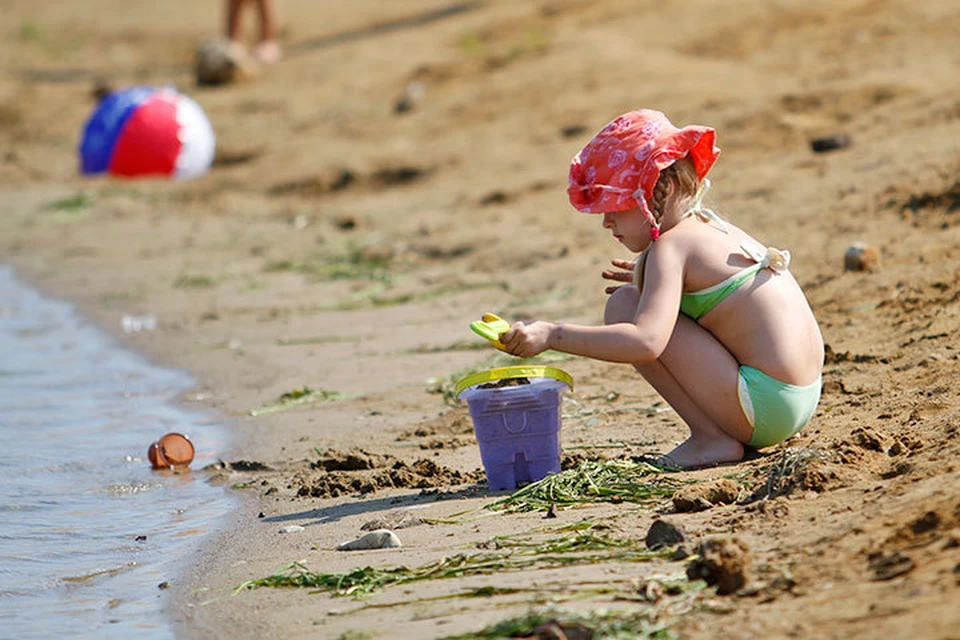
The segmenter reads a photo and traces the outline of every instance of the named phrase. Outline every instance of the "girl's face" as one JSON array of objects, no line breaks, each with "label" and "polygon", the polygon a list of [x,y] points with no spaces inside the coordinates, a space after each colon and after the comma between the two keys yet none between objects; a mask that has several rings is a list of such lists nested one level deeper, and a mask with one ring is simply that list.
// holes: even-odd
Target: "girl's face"
[{"label": "girl's face", "polygon": [[650,224],[638,207],[623,211],[603,213],[603,228],[610,230],[614,237],[631,251],[638,253],[648,247],[651,241],[650,233],[651,229]]}]

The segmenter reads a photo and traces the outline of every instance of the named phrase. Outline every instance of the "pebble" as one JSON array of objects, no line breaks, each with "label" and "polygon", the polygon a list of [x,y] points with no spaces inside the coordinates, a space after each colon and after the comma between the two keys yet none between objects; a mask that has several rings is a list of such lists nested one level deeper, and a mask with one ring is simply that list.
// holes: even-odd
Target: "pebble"
[{"label": "pebble", "polygon": [[401,114],[410,111],[416,107],[422,99],[425,92],[425,85],[421,82],[415,81],[408,83],[394,105],[394,113]]},{"label": "pebble", "polygon": [[141,316],[123,315],[121,319],[121,325],[124,332],[128,334],[155,330],[157,326],[156,317],[151,315]]},{"label": "pebble", "polygon": [[217,86],[251,78],[257,74],[257,70],[253,60],[244,52],[240,51],[226,38],[215,37],[205,39],[198,43],[195,53],[194,71],[197,84],[203,86]]},{"label": "pebble", "polygon": [[283,534],[300,532],[305,530],[305,527],[298,525],[288,525],[281,528],[279,532]]},{"label": "pebble", "polygon": [[811,149],[816,153],[821,153],[841,149],[848,147],[852,144],[852,138],[847,134],[840,133],[815,139],[810,141]]},{"label": "pebble", "polygon": [[857,271],[871,271],[880,267],[880,253],[879,249],[867,245],[861,242],[854,242],[846,251],[844,255],[844,266],[846,270]]},{"label": "pebble", "polygon": [[673,522],[662,519],[658,519],[654,521],[649,529],[645,539],[645,543],[648,549],[654,550],[675,545],[681,543],[686,542],[688,538],[682,526]]},{"label": "pebble", "polygon": [[389,548],[398,548],[402,547],[402,543],[398,537],[392,531],[385,529],[380,529],[368,533],[354,540],[342,543],[336,549],[343,551]]}]

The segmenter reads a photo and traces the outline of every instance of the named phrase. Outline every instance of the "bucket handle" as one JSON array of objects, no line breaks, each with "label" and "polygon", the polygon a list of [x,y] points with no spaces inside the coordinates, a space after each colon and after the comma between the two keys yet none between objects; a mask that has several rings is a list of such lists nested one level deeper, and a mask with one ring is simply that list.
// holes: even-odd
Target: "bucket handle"
[{"label": "bucket handle", "polygon": [[[505,430],[514,435],[524,432],[526,430],[527,422],[527,411],[522,412],[506,412],[501,414]],[[515,416],[519,414],[521,420],[508,420],[508,418],[511,414]],[[519,422],[519,427],[511,427],[511,422],[515,424]]]}]

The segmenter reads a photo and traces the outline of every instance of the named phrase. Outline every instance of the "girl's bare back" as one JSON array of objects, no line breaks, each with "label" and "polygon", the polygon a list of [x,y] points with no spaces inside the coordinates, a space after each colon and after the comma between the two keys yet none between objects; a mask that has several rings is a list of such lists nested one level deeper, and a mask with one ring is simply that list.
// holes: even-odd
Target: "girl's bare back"
[{"label": "girl's bare back", "polygon": [[[788,270],[777,273],[770,269],[761,269],[752,279],[736,290],[699,319],[698,323],[721,341],[740,363],[753,366],[784,382],[799,385],[810,384],[820,375],[823,359],[823,340],[813,313],[799,285]],[[712,286],[756,263],[741,246],[745,244],[762,252],[767,247],[740,229],[728,223],[726,231],[713,224],[691,217],[682,221],[662,236],[661,242],[677,245],[686,255],[683,282],[684,293],[690,293]],[[652,251],[649,260],[655,260],[657,251]]]}]

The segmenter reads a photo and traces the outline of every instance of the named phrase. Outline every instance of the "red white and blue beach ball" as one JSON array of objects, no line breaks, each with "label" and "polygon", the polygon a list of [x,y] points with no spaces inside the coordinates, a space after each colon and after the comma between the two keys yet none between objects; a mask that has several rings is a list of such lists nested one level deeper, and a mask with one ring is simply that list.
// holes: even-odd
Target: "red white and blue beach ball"
[{"label": "red white and blue beach ball", "polygon": [[79,151],[80,155],[81,173],[90,175],[106,173],[117,176],[130,177],[158,176],[179,179],[193,178],[204,174],[212,163],[215,152],[215,134],[209,121],[203,110],[195,101],[171,88],[155,88],[138,86],[114,92],[102,99],[85,125]]}]

